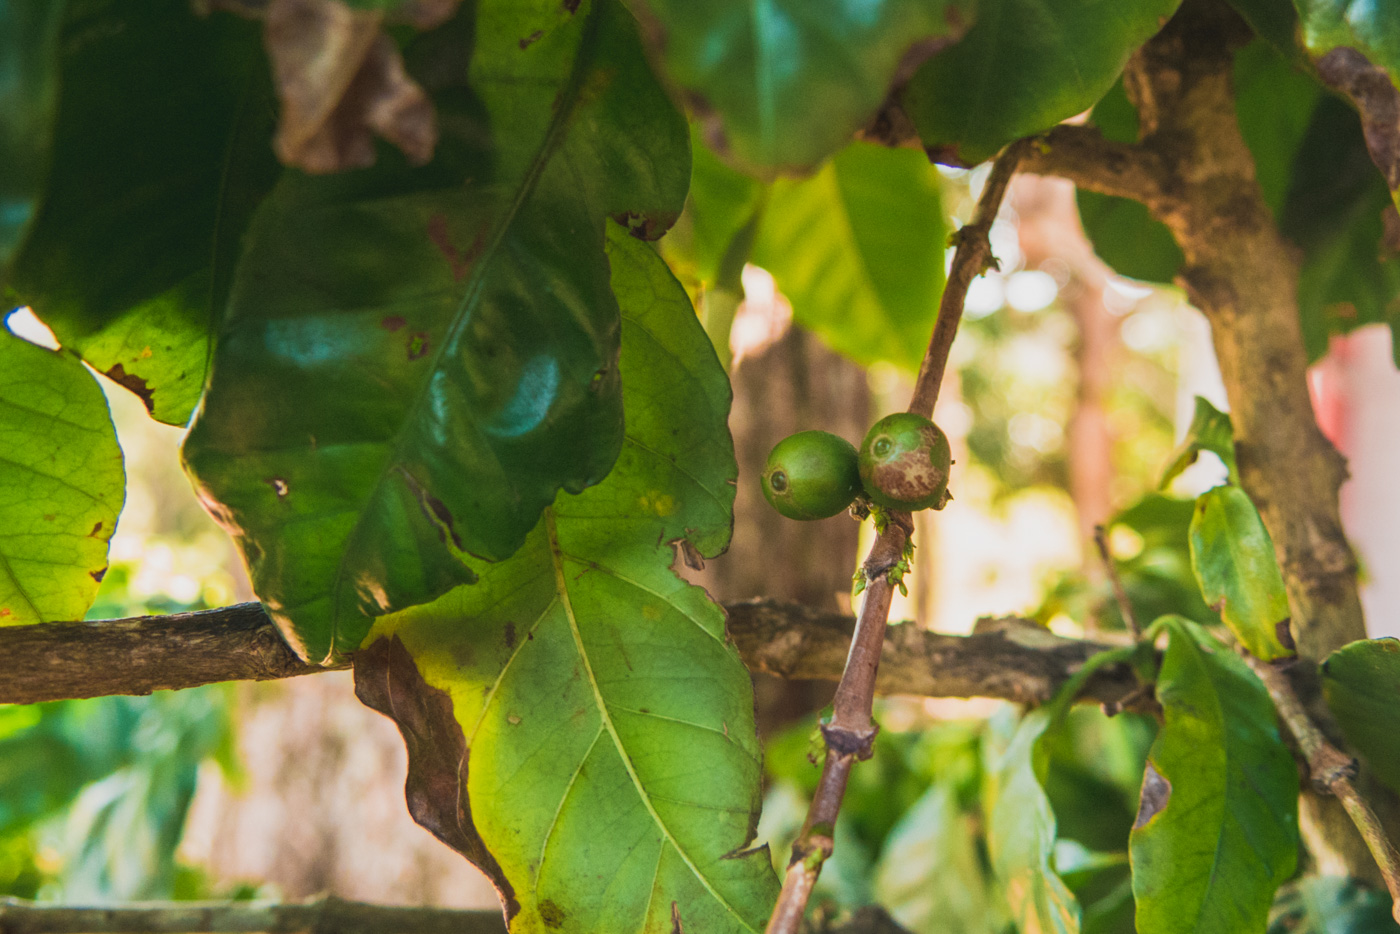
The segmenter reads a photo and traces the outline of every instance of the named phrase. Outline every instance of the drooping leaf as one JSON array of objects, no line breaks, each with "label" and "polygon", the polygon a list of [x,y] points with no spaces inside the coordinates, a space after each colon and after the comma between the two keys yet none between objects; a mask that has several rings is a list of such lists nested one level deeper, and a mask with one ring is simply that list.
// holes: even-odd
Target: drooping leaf
[{"label": "drooping leaf", "polygon": [[1297,769],[1279,734],[1272,705],[1265,690],[1243,661],[1194,623],[1169,616],[1157,624],[1170,634],[1156,688],[1166,721],[1151,751],[1137,820],[1129,840],[1139,934],[1176,934],[1184,929],[1202,934],[1226,934],[1263,929],[1276,888],[1294,872],[1297,853]]},{"label": "drooping leaf", "polygon": [[1056,835],[1056,819],[1042,785],[1047,759],[1039,747],[1042,736],[1057,720],[1054,705],[1031,710],[1014,728],[1009,737],[992,730],[984,741],[984,752],[987,757],[983,794],[988,849],[993,872],[1006,894],[1018,930],[1043,932],[1047,934],[1076,934],[1080,929],[1080,905],[1052,867]]},{"label": "drooping leaf", "polygon": [[1204,397],[1196,396],[1193,418],[1182,440],[1176,449],[1159,485],[1163,490],[1197,460],[1201,452],[1214,453],[1225,465],[1232,483],[1239,483],[1234,449],[1233,428],[1229,415],[1217,409]]},{"label": "drooping leaf", "polygon": [[857,129],[871,121],[903,67],[963,34],[975,11],[975,0],[881,0],[857,4],[828,0],[627,0],[648,28],[663,69],[697,110],[718,116],[715,136],[736,161],[755,170],[810,168],[843,145]]},{"label": "drooping leaf", "polygon": [[430,86],[445,131],[433,164],[415,169],[387,151],[373,170],[316,178],[289,173],[257,214],[238,273],[207,399],[185,445],[185,459],[216,516],[242,544],[258,595],[298,650],[313,659],[356,648],[376,615],[428,601],[475,577],[461,553],[499,560],[514,553],[560,487],[575,492],[602,479],[618,454],[622,431],[617,357],[618,319],[602,245],[605,217],[618,216],[638,235],[659,235],[680,211],[689,174],[685,123],[650,76],[631,18],[615,0],[581,8],[529,44],[536,20],[517,5],[503,0],[478,7],[472,47],[470,11],[412,43],[407,59]]},{"label": "drooping leaf", "polygon": [[1371,890],[1351,878],[1332,876],[1308,876],[1291,883],[1282,890],[1272,909],[1267,934],[1400,934],[1400,928],[1392,918],[1390,900],[1384,893]]},{"label": "drooping leaf", "polygon": [[[278,168],[270,148],[271,90],[256,24],[228,14],[198,16],[186,0],[137,3],[103,0],[92,3],[30,4],[64,10],[60,34],[45,64],[57,89],[47,113],[52,150],[32,220],[8,271],[0,265],[0,291],[8,290],[13,304],[28,304],[51,327],[62,344],[142,398],[156,419],[183,425],[203,390],[211,334],[228,287],[242,232],[255,205],[274,180]],[[39,113],[27,119],[36,135]]]},{"label": "drooping leaf", "polygon": [[671,570],[673,544],[690,557],[715,555],[728,544],[736,469],[726,424],[730,396],[726,379],[681,287],[651,249],[614,232],[608,247],[623,320],[622,360],[626,437],[617,466],[605,481],[579,495],[559,497],[518,552],[501,563],[472,562],[481,579],[430,604],[381,620],[356,662],[358,691],[365,701],[398,719],[411,747],[409,803],[420,823],[441,828],[497,880],[514,932],[761,931],[777,889],[766,849],[744,852],[756,825],[761,773],[748,674],[724,634],[723,613],[700,588],[683,583]]},{"label": "drooping leaf", "polygon": [[82,619],[92,601],[107,566],[107,548],[124,500],[125,468],[106,400],[94,379],[74,357],[29,343],[0,327],[0,626]]},{"label": "drooping leaf", "polygon": [[774,184],[751,260],[771,272],[782,292],[791,300],[796,321],[820,334],[833,348],[864,364],[883,359],[914,370],[922,358],[943,288],[947,231],[942,211],[938,175],[922,152],[858,143],[848,146],[809,180],[782,180]]},{"label": "drooping leaf", "polygon": [[961,41],[935,55],[916,72],[902,98],[925,146],[938,152],[940,159],[970,165],[983,161],[1015,139],[1043,131],[1093,106],[1114,84],[1133,51],[1155,33],[1178,6],[1180,0],[980,0],[976,22]]},{"label": "drooping leaf", "polygon": [[1363,756],[1377,776],[1393,788],[1400,792],[1400,737],[1394,727],[1396,701],[1400,696],[1400,642],[1392,638],[1355,641],[1331,653],[1321,666],[1324,698],[1351,748]]},{"label": "drooping leaf", "polygon": [[1358,3],[1353,0],[1293,0],[1299,14],[1302,43],[1315,61],[1317,73],[1325,82],[1350,97],[1361,114],[1370,156],[1382,173],[1393,195],[1400,196],[1400,128],[1394,117],[1400,101],[1400,6],[1379,2]]},{"label": "drooping leaf", "polygon": [[1190,532],[1191,563],[1206,602],[1217,609],[1226,625],[1250,653],[1266,662],[1294,655],[1289,627],[1290,611],[1272,540],[1249,496],[1239,486],[1225,485],[1211,489],[1198,498]]},{"label": "drooping leaf", "polygon": [[874,870],[874,893],[879,904],[911,934],[992,934],[999,930],[990,912],[986,882],[976,848],[977,834],[971,817],[960,810],[955,786],[937,781],[903,817],[889,834]]},{"label": "drooping leaf", "polygon": [[18,247],[37,206],[47,159],[52,111],[57,92],[57,76],[52,66],[64,5],[58,2],[28,2],[24,0],[5,0],[0,3],[0,165],[5,168],[0,174],[0,272],[4,269],[13,251]]}]

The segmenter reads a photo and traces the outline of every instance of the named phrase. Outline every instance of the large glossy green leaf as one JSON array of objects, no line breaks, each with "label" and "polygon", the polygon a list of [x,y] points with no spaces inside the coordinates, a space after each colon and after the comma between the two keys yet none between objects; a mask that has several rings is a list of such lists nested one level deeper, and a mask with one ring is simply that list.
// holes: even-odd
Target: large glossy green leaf
[{"label": "large glossy green leaf", "polygon": [[876,0],[856,4],[834,0],[627,0],[640,16],[650,20],[658,57],[669,77],[699,111],[717,113],[722,146],[740,163],[754,169],[811,167],[844,144],[854,131],[866,124],[884,101],[906,55],[958,37],[972,20],[975,0]]},{"label": "large glossy green leaf", "polygon": [[1194,463],[1202,452],[1214,453],[1225,466],[1232,483],[1238,483],[1238,474],[1235,456],[1232,422],[1229,415],[1217,409],[1205,397],[1195,396],[1193,418],[1184,436],[1176,448],[1160,482],[1160,487],[1165,488],[1178,476]]},{"label": "large glossy green leaf", "polygon": [[[272,111],[270,82],[256,24],[228,14],[198,16],[186,0],[103,0],[91,3],[29,3],[65,11],[60,35],[45,63],[58,90],[47,115],[53,145],[34,215],[8,273],[0,265],[0,283],[16,304],[28,304],[53,329],[61,343],[141,397],[156,419],[184,425],[202,390],[212,333],[248,217],[278,172],[270,146]],[[39,132],[37,112],[27,122]]]},{"label": "large glossy green leaf", "polygon": [[904,814],[887,836],[874,872],[874,893],[880,905],[911,934],[993,934],[1000,929],[989,905],[987,884],[977,851],[977,830],[971,817],[960,810],[956,786],[949,782],[935,782],[913,807]]},{"label": "large glossy green leaf", "polygon": [[1165,723],[1151,750],[1138,818],[1129,840],[1136,902],[1139,934],[1227,934],[1263,930],[1276,888],[1294,872],[1297,853],[1297,769],[1278,732],[1273,707],[1263,686],[1238,657],[1194,623],[1169,616],[1156,624],[1170,634],[1155,690],[1165,712]]},{"label": "large glossy green leaf", "polygon": [[0,168],[0,271],[4,268],[21,239],[33,215],[43,181],[51,127],[51,114],[57,92],[57,76],[52,65],[64,4],[31,0],[3,0],[0,4]]},{"label": "large glossy green leaf", "polygon": [[921,152],[857,143],[848,146],[810,179],[775,182],[751,258],[773,274],[781,291],[791,300],[796,321],[820,334],[833,348],[863,363],[886,359],[913,370],[921,361],[942,292],[948,231],[942,211],[938,175]]},{"label": "large glossy green leaf", "polygon": [[962,40],[927,61],[912,78],[902,100],[925,145],[939,153],[939,158],[970,165],[985,160],[1014,139],[1043,131],[1093,106],[1114,84],[1132,52],[1155,33],[1176,8],[1180,0],[980,0],[977,20]]},{"label": "large glossy green leaf", "polygon": [[[639,235],[660,234],[680,210],[690,171],[685,123],[650,76],[631,18],[615,0],[583,7],[527,44],[543,14],[502,0],[478,7],[473,48],[468,14],[413,43],[407,55],[437,102],[444,132],[434,163],[416,170],[388,151],[374,169],[327,178],[289,174],[261,209],[249,233],[205,403],[186,443],[185,458],[213,512],[242,544],[258,595],[298,649],[312,659],[356,648],[374,616],[432,599],[474,577],[461,553],[501,560],[516,550],[560,487],[575,492],[603,478],[617,455],[622,435],[617,313],[603,248],[605,217],[619,216]],[[470,58],[472,90],[462,84]]]},{"label": "large glossy green leaf", "polygon": [[1355,641],[1331,653],[1321,666],[1323,690],[1328,706],[1352,749],[1362,755],[1378,777],[1400,792],[1400,737],[1394,727],[1397,700],[1400,696],[1400,640],[1387,638]]},{"label": "large glossy green leaf", "polygon": [[[761,931],[777,888],[766,849],[744,852],[756,825],[761,773],[749,677],[724,631],[723,613],[700,588],[683,583],[672,571],[673,545],[686,555],[714,556],[728,544],[736,469],[726,423],[730,398],[727,381],[682,289],[653,250],[616,233],[609,241],[614,284],[623,315],[622,369],[627,428],[622,453],[607,480],[577,496],[561,496],[515,556],[497,564],[472,562],[481,579],[424,606],[381,620],[356,662],[358,691],[366,701],[398,719],[417,758],[411,766],[410,805],[417,799],[412,774],[422,774],[449,729],[463,736],[466,750],[446,763],[471,823],[459,845],[496,879],[516,932]],[[421,674],[415,697],[442,697],[449,725],[412,722],[405,686]],[[457,822],[458,802],[439,779],[436,803],[415,815],[430,826]],[[394,674],[403,664],[405,648],[410,677]]]},{"label": "large glossy green leaf", "polygon": [[0,325],[0,626],[81,619],[91,604],[107,566],[107,548],[124,500],[125,469],[106,400],[94,379],[73,356],[39,347],[9,333]]},{"label": "large glossy green leaf", "polygon": [[1250,497],[1239,487],[1232,484],[1215,487],[1198,498],[1190,530],[1191,564],[1206,602],[1217,610],[1228,627],[1250,653],[1266,662],[1294,655],[1289,627],[1290,609],[1272,541]]},{"label": "large glossy green leaf", "polygon": [[1076,934],[1080,929],[1080,905],[1053,868],[1053,856],[1056,837],[1056,819],[1043,787],[1047,758],[1039,747],[1042,737],[1057,721],[1055,706],[1045,706],[1028,713],[1008,736],[993,729],[984,740],[984,753],[987,758],[983,796],[987,819],[987,843],[993,872],[1004,890],[1018,931],[1048,934]]}]

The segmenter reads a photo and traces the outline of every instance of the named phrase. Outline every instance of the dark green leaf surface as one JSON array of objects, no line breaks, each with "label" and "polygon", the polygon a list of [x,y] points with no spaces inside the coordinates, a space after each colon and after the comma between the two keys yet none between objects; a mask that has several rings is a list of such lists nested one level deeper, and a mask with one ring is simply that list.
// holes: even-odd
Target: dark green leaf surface
[{"label": "dark green leaf surface", "polygon": [[107,547],[123,503],[125,476],[121,452],[102,389],[76,358],[28,343],[0,327],[0,626],[81,619],[91,604],[107,564]]},{"label": "dark green leaf surface", "polygon": [[[373,170],[332,177],[287,176],[262,208],[250,231],[207,397],[184,452],[207,503],[244,548],[257,594],[299,650],[312,659],[356,648],[374,616],[426,601],[474,578],[461,553],[502,560],[516,550],[560,487],[576,492],[604,477],[617,455],[622,435],[617,313],[602,245],[605,217],[618,216],[638,234],[659,235],[680,210],[690,170],[685,123],[649,75],[630,15],[614,0],[581,9],[532,41],[537,20],[505,0],[478,8],[474,50],[466,15],[411,45],[407,58],[435,95],[444,131],[435,163],[413,170],[388,151]],[[470,55],[472,91],[460,84]]]},{"label": "dark green leaf surface", "polygon": [[947,158],[967,165],[981,162],[1015,139],[1042,131],[1093,106],[1114,84],[1132,52],[1155,33],[1176,8],[1180,0],[980,0],[976,22],[961,41],[934,56],[918,70],[904,95],[904,104],[925,144]]},{"label": "dark green leaf surface", "polygon": [[617,466],[605,481],[576,497],[562,495],[516,554],[499,564],[472,563],[481,579],[432,603],[380,621],[372,635],[401,639],[428,685],[447,692],[470,753],[466,795],[476,832],[519,906],[511,928],[517,932],[739,932],[762,930],[778,887],[765,849],[743,854],[756,824],[761,773],[749,677],[732,645],[725,641],[723,613],[700,588],[683,583],[670,569],[673,543],[711,557],[728,545],[736,468],[726,422],[730,399],[727,381],[683,291],[653,250],[616,234],[609,241],[614,286],[623,314],[622,371],[628,430]]},{"label": "dark green leaf surface", "polygon": [[1322,685],[1327,703],[1349,745],[1364,757],[1377,776],[1400,792],[1400,736],[1395,728],[1396,707],[1400,697],[1400,641],[1388,638],[1352,642],[1330,654],[1322,665]]},{"label": "dark green leaf surface", "polygon": [[1219,612],[1224,622],[1252,655],[1268,662],[1295,654],[1281,640],[1280,632],[1286,632],[1290,613],[1285,588],[1271,539],[1252,501],[1242,489],[1231,484],[1213,488],[1198,498],[1190,532],[1191,561],[1205,601]]},{"label": "dark green leaf surface", "polygon": [[938,174],[921,152],[857,143],[848,146],[809,180],[782,180],[774,184],[751,260],[770,271],[792,304],[795,320],[820,334],[833,348],[864,364],[884,359],[914,370],[921,361],[942,292],[948,232],[942,212]]},{"label": "dark green leaf surface", "polygon": [[1298,14],[1291,0],[1228,0],[1231,4],[1261,38],[1269,42],[1290,61],[1301,61],[1305,57],[1297,39]]},{"label": "dark green leaf surface", "polygon": [[972,18],[974,0],[878,0],[856,4],[833,0],[628,0],[644,21],[650,20],[658,56],[667,74],[701,113],[717,113],[724,148],[742,165],[757,169],[797,169],[813,166],[838,148],[871,119],[887,95],[904,55],[917,45],[958,37]]},{"label": "dark green leaf surface", "polygon": [[1205,398],[1196,395],[1193,418],[1162,477],[1160,487],[1165,488],[1178,476],[1194,463],[1202,451],[1212,453],[1219,457],[1227,469],[1231,482],[1238,483],[1238,475],[1235,456],[1232,424],[1229,415],[1218,410]]},{"label": "dark green leaf surface", "polygon": [[1255,173],[1266,204],[1277,219],[1282,216],[1290,189],[1296,185],[1295,174],[1299,150],[1308,133],[1324,89],[1314,77],[1302,71],[1265,41],[1255,41],[1236,52],[1232,72],[1238,126],[1255,162]]},{"label": "dark green leaf surface", "polygon": [[142,398],[156,419],[184,425],[202,391],[212,332],[247,218],[278,172],[271,150],[271,89],[257,24],[228,14],[197,16],[186,0],[103,1],[51,5],[66,11],[56,55],[45,63],[59,92],[51,108],[52,156],[32,223],[8,273],[0,266],[0,289],[7,285],[14,304],[30,304],[63,344]]},{"label": "dark green leaf surface", "polygon": [[1054,705],[1031,710],[1015,727],[1008,737],[992,730],[983,742],[986,761],[983,797],[987,817],[986,834],[992,870],[1006,894],[1011,914],[1020,931],[1037,931],[1046,934],[1077,934],[1080,928],[1080,905],[1054,870],[1052,860],[1056,836],[1056,819],[1042,785],[1047,760],[1038,747],[1043,734],[1055,724],[1057,709]]},{"label": "dark green leaf surface", "polygon": [[1263,930],[1276,888],[1294,872],[1297,853],[1297,767],[1280,738],[1272,705],[1262,684],[1238,657],[1194,623],[1169,616],[1157,624],[1170,634],[1156,688],[1166,722],[1151,750],[1138,819],[1130,838],[1134,894],[1137,900],[1137,930],[1142,934],[1227,934]]},{"label": "dark green leaf surface", "polygon": [[22,239],[35,210],[42,186],[47,159],[52,110],[57,91],[57,76],[52,64],[64,7],[62,3],[31,0],[0,0],[0,168],[0,272]]}]

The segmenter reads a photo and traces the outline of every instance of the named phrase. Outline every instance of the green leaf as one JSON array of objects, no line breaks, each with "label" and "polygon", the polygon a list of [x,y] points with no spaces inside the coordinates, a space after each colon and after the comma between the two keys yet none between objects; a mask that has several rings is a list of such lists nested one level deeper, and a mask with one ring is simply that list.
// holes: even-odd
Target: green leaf
[{"label": "green leaf", "polygon": [[1288,629],[1290,614],[1285,588],[1271,539],[1251,499],[1241,488],[1229,484],[1211,489],[1198,498],[1190,530],[1191,562],[1205,601],[1217,610],[1230,630],[1251,654],[1265,662],[1294,656]]},{"label": "green leaf", "polygon": [[[461,781],[470,825],[461,845],[498,881],[515,932],[760,931],[778,888],[765,848],[745,852],[756,825],[762,775],[749,676],[725,634],[723,611],[698,587],[684,583],[670,570],[674,551],[712,558],[728,544],[736,469],[726,423],[730,399],[727,381],[682,288],[651,249],[615,232],[608,239],[614,286],[623,314],[622,367],[627,430],[618,465],[605,481],[576,497],[560,497],[518,552],[500,564],[473,563],[480,581],[378,623],[369,648],[357,654],[357,686],[363,700],[399,719],[416,759],[410,766],[410,806],[417,799],[413,777],[459,728],[466,748],[445,762],[454,782]],[[428,825],[457,821],[458,803],[437,779],[438,794],[414,815]],[[414,726],[405,686],[422,674],[414,696],[450,710],[450,720]]]},{"label": "green leaf", "polygon": [[939,159],[970,165],[983,161],[1015,139],[1041,132],[1091,107],[1113,86],[1132,52],[1155,33],[1176,8],[1180,0],[980,0],[977,21],[961,41],[934,56],[914,74],[902,100],[925,145],[939,153]]},{"label": "green leaf", "polygon": [[737,237],[761,214],[766,197],[767,186],[725,165],[701,140],[699,132],[692,132],[692,172],[687,204],[687,214],[690,221],[692,251],[698,277],[708,284],[715,283]]},{"label": "green leaf", "polygon": [[1296,162],[1299,149],[1307,135],[1324,90],[1314,77],[1301,71],[1266,41],[1254,41],[1235,53],[1232,72],[1238,126],[1254,160],[1256,177],[1267,205],[1276,218],[1282,216],[1290,190],[1295,184]]},{"label": "green leaf", "polygon": [[1037,931],[1046,934],[1077,934],[1080,928],[1080,905],[1052,867],[1057,824],[1043,785],[1048,759],[1040,745],[1041,738],[1057,721],[1057,707],[1053,705],[1030,711],[1007,737],[995,722],[983,742],[986,761],[983,795],[988,850],[993,873],[1006,893],[1012,917],[1020,931]]},{"label": "green leaf", "polygon": [[[187,1],[101,2],[37,4],[65,11],[60,35],[44,65],[50,70],[44,81],[59,88],[46,109],[53,146],[31,223],[8,272],[0,265],[0,292],[7,285],[13,303],[31,305],[65,347],[140,396],[156,419],[183,426],[202,392],[212,331],[228,288],[241,234],[256,203],[267,191],[279,171],[270,147],[273,96],[257,23],[227,14],[197,15]],[[37,135],[40,114],[35,112],[25,121]]]},{"label": "green leaf", "polygon": [[122,455],[103,392],[79,361],[69,355],[33,345],[0,327],[0,436],[4,441],[0,465],[0,626],[81,619],[92,602],[107,565],[107,548],[123,503],[125,478]]},{"label": "green leaf", "polygon": [[26,0],[1,0],[0,5],[0,166],[5,166],[0,175],[0,270],[4,269],[13,251],[17,248],[34,213],[43,182],[51,125],[51,113],[57,92],[56,74],[50,66],[57,42],[64,4]]},{"label": "green leaf", "polygon": [[1324,697],[1350,747],[1363,756],[1376,775],[1393,789],[1400,791],[1400,741],[1393,724],[1396,700],[1400,695],[1400,642],[1392,638],[1355,641],[1331,653],[1321,666]]},{"label": "green leaf", "polygon": [[1297,37],[1298,27],[1298,14],[1291,0],[1229,0],[1230,4],[1246,21],[1258,36],[1267,41],[1290,61],[1300,64],[1305,58]]},{"label": "green leaf", "polygon": [[1391,915],[1391,901],[1384,893],[1371,890],[1347,877],[1317,876],[1303,878],[1282,889],[1271,913],[1268,934],[1400,934],[1400,930]]},{"label": "green leaf", "polygon": [[874,893],[878,901],[898,923],[914,934],[995,934],[1000,928],[991,917],[986,882],[977,850],[977,830],[971,817],[960,810],[955,785],[938,781],[903,815],[887,837],[874,871]]},{"label": "green leaf", "polygon": [[1197,625],[1178,617],[1165,617],[1153,627],[1167,630],[1169,640],[1157,682],[1157,697],[1164,709],[1165,723],[1150,753],[1137,821],[1129,839],[1139,934],[1174,934],[1186,930],[1202,934],[1226,934],[1263,929],[1275,890],[1295,869],[1298,844],[1297,819],[1298,775],[1293,759],[1280,739],[1272,704],[1265,690],[1244,662]]},{"label": "green leaf", "polygon": [[1400,291],[1400,261],[1385,238],[1383,212],[1391,207],[1385,181],[1369,158],[1362,126],[1355,112],[1339,99],[1327,94],[1319,102],[1292,161],[1292,186],[1279,216],[1280,232],[1303,249],[1304,260],[1299,279],[1298,301],[1309,358],[1318,359],[1327,351],[1330,335],[1348,332],[1366,324],[1391,320]]},{"label": "green leaf", "polygon": [[650,22],[656,53],[670,79],[697,110],[719,117],[712,138],[741,165],[756,169],[798,169],[813,166],[845,143],[855,131],[869,122],[885,99],[906,55],[914,56],[936,42],[958,38],[972,17],[975,0],[878,0],[858,4],[829,0],[628,0],[641,19]]},{"label": "green leaf", "polygon": [[1232,484],[1239,482],[1234,450],[1233,429],[1229,415],[1220,411],[1204,397],[1196,396],[1193,418],[1182,440],[1172,455],[1172,459],[1164,473],[1158,488],[1164,489],[1178,476],[1195,463],[1202,451],[1215,454],[1225,465]]},{"label": "green leaf", "polygon": [[[605,477],[622,438],[617,311],[603,248],[605,217],[618,216],[636,235],[658,235],[679,213],[689,175],[687,127],[648,71],[631,18],[615,0],[581,9],[522,50],[518,33],[534,24],[514,4],[500,0],[417,39],[406,52],[410,68],[428,76],[444,132],[433,164],[413,169],[388,150],[372,170],[317,178],[289,172],[256,216],[238,273],[207,396],[185,446],[185,458],[212,510],[245,550],[256,593],[299,651],[314,660],[357,648],[375,616],[430,600],[474,577],[462,553],[502,560],[517,549],[560,487],[575,493]],[[510,129],[493,137],[493,123]]]},{"label": "green leaf", "polygon": [[942,209],[938,174],[921,152],[856,142],[840,152],[811,179],[775,182],[751,260],[771,272],[782,292],[790,299],[796,321],[821,335],[834,349],[864,364],[883,359],[914,370],[922,359],[943,287],[947,233]]}]

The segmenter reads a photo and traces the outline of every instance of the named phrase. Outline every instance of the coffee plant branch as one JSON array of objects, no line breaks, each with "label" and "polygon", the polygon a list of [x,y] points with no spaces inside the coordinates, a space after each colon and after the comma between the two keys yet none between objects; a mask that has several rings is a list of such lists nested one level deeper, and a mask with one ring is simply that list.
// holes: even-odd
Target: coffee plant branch
[{"label": "coffee plant branch", "polygon": [[[869,757],[877,728],[872,719],[873,702],[893,592],[898,583],[889,573],[903,560],[913,525],[909,513],[889,512],[861,569],[866,588],[846,665],[834,697],[832,718],[821,726],[826,748],[821,776],[802,828],[796,840],[780,894],[765,934],[795,934],[800,930],[806,907],[822,867],[834,849],[834,828],[853,763]],[[1007,147],[995,161],[982,192],[972,221],[955,235],[956,249],[928,347],[919,371],[908,412],[932,417],[949,353],[962,314],[966,293],[973,279],[995,263],[988,236],[1016,167],[1033,140],[1018,140]]]},{"label": "coffee plant branch", "polygon": [[1392,913],[1400,922],[1400,854],[1387,836],[1377,815],[1356,787],[1357,762],[1331,744],[1300,701],[1287,672],[1276,663],[1272,664],[1247,655],[1246,660],[1265,685],[1281,718],[1294,738],[1306,762],[1313,785],[1338,799],[1365,842],[1393,899]]},{"label": "coffee plant branch", "polygon": [[[259,603],[247,603],[190,613],[20,627],[0,627],[0,654],[5,672],[0,678],[0,703],[25,703],[178,689],[225,681],[281,679],[349,667],[348,663],[327,667],[306,664],[290,650]],[[1028,704],[1046,701],[1091,656],[1108,646],[1094,642],[1057,637],[1031,621],[1014,618],[981,620],[972,636],[939,635],[913,625],[890,626],[885,635],[876,687],[879,693],[943,697],[995,697]],[[750,670],[789,679],[838,681],[848,652],[854,621],[849,615],[825,614],[792,603],[761,600],[728,604],[729,632]],[[1097,674],[1088,687],[1085,697],[1112,706],[1130,695],[1137,684],[1126,668]]]}]

